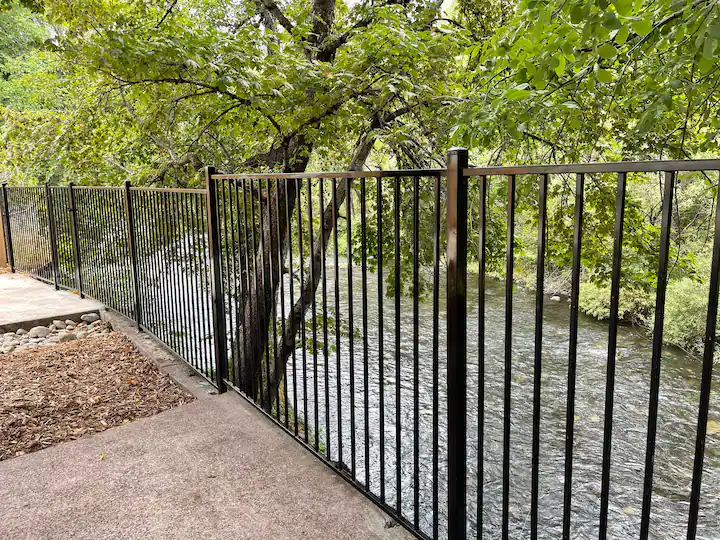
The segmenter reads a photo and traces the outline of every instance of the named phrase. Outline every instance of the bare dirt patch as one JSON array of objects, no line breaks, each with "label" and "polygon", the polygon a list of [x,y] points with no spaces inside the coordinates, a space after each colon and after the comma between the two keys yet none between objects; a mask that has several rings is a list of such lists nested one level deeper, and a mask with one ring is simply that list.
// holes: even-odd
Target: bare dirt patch
[{"label": "bare dirt patch", "polygon": [[63,441],[76,439],[86,434],[101,431],[138,418],[147,417],[175,406],[191,402],[194,398],[178,387],[149,360],[140,355],[125,337],[116,332],[107,335],[77,340],[52,346],[22,351],[0,356],[0,461],[29,452],[39,450]]}]

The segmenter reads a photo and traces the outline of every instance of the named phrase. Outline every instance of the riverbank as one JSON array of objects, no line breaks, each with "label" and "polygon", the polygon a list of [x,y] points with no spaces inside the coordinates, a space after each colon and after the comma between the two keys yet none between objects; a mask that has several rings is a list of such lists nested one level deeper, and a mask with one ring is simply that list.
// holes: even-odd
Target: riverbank
[{"label": "riverbank", "polygon": [[[709,287],[707,283],[686,277],[676,280],[670,280],[667,286],[664,318],[663,339],[664,344],[677,347],[695,359],[700,360],[703,354]],[[620,292],[618,316],[621,322],[643,329],[647,334],[648,338],[652,338],[655,312],[655,289],[622,286]],[[610,282],[599,284],[581,278],[579,300],[579,307],[582,312],[600,321],[607,321],[610,316]],[[546,272],[544,291],[546,298],[569,302],[570,292],[570,271],[556,271]],[[530,291],[536,291],[536,267],[516,268],[514,283],[518,286]],[[504,282],[504,276],[496,273],[488,273],[491,278]],[[720,363],[720,351],[716,345],[714,360],[716,364]]]}]

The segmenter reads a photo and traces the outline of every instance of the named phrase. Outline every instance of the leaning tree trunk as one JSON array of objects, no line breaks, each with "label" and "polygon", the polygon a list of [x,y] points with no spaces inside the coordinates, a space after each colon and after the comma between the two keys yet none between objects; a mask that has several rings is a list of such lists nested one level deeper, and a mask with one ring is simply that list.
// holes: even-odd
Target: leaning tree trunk
[{"label": "leaning tree trunk", "polygon": [[[331,200],[323,210],[321,228],[314,239],[314,249],[310,256],[312,271],[301,285],[300,295],[284,322],[284,331],[280,341],[280,348],[271,366],[271,356],[263,354],[269,348],[272,329],[272,315],[278,299],[278,290],[287,251],[291,249],[288,236],[288,214],[291,219],[296,207],[299,182],[291,180],[278,183],[278,190],[268,198],[261,212],[254,250],[252,271],[248,269],[250,287],[244,303],[244,325],[234,329],[237,338],[236,343],[244,343],[243,354],[235,354],[235,369],[244,374],[245,392],[256,400],[260,399],[268,410],[272,410],[272,397],[278,394],[280,386],[285,379],[287,361],[295,347],[297,333],[320,283],[322,261],[325,255],[330,235],[337,225],[338,211],[346,199],[346,187],[344,181],[337,181],[335,209]],[[349,167],[351,171],[361,170],[375,142],[375,136],[366,135],[360,138]],[[291,172],[301,172],[308,163],[305,159],[296,169]],[[374,127],[382,120],[376,116],[370,127]],[[244,359],[246,366],[239,366],[240,356]],[[280,254],[278,258],[278,243],[280,239]],[[266,384],[261,384],[265,377]]]}]

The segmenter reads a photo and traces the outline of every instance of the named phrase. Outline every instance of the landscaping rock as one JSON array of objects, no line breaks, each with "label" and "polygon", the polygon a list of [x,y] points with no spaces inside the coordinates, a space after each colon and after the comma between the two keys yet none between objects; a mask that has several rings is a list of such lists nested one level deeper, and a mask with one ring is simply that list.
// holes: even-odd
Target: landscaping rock
[{"label": "landscaping rock", "polygon": [[59,334],[58,341],[59,343],[63,343],[71,341],[78,339],[77,338],[74,334],[70,333]]},{"label": "landscaping rock", "polygon": [[52,323],[55,327],[57,329],[65,329],[67,325],[66,323],[60,320],[53,320],[53,323]]},{"label": "landscaping rock", "polygon": [[77,324],[73,321],[68,319],[65,322],[67,328],[74,328],[76,325]]},{"label": "landscaping rock", "polygon": [[551,300],[554,301],[559,302],[561,300],[560,296],[556,295],[555,295],[551,297]]},{"label": "landscaping rock", "polygon": [[28,333],[26,330],[22,329],[18,329],[16,332],[17,335],[20,336],[24,335]]},{"label": "landscaping rock", "polygon": [[36,326],[31,329],[28,334],[30,338],[44,338],[50,333],[50,329],[44,326]]},{"label": "landscaping rock", "polygon": [[53,324],[52,324],[48,326],[48,328],[50,331],[51,332],[55,332],[57,329],[57,327]]},{"label": "landscaping rock", "polygon": [[88,333],[88,332],[84,330],[77,331],[75,335],[77,339],[81,339],[87,337]]},{"label": "landscaping rock", "polygon": [[91,323],[100,320],[100,318],[98,314],[94,313],[88,313],[81,316],[81,320],[87,323]]}]

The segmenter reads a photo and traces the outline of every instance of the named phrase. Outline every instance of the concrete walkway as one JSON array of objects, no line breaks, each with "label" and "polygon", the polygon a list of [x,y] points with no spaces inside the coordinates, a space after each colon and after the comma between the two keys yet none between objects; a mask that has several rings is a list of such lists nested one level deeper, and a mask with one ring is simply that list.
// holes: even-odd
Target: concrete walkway
[{"label": "concrete walkway", "polygon": [[21,274],[8,272],[0,274],[0,331],[4,332],[15,331],[19,328],[28,329],[33,326],[48,324],[54,319],[69,319],[76,320],[81,314],[89,312],[97,312],[103,305],[88,299],[81,299],[78,295],[65,291],[56,291],[53,287]]},{"label": "concrete walkway", "polygon": [[[148,335],[136,332],[125,320],[103,311],[102,317],[110,317],[114,328],[126,334],[145,355],[155,360],[157,366],[198,397],[197,401],[154,416],[0,463],[0,540],[99,540],[248,539],[256,540],[289,539],[371,539],[396,540],[413,538],[401,526],[394,526],[387,516],[233,391],[221,396],[213,395],[200,377],[189,377],[190,368],[162,350]],[[20,275],[0,274],[0,324],[17,324],[20,320],[66,318],[70,311],[87,312],[102,306]]]},{"label": "concrete walkway", "polygon": [[387,528],[388,517],[238,396],[231,393],[199,401],[100,433],[0,463],[0,536],[3,540],[134,539],[142,540],[197,539],[411,539],[401,526]]}]

